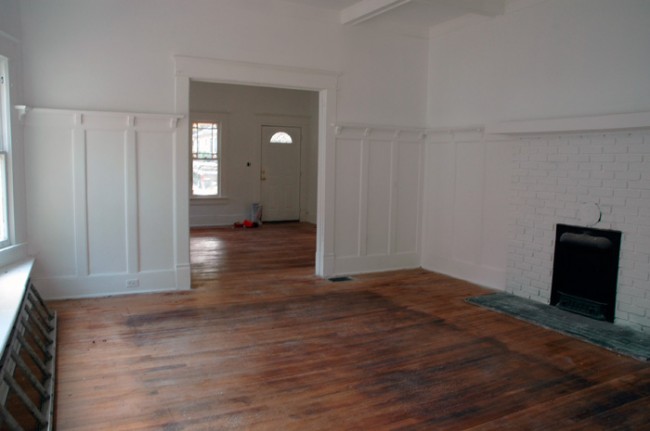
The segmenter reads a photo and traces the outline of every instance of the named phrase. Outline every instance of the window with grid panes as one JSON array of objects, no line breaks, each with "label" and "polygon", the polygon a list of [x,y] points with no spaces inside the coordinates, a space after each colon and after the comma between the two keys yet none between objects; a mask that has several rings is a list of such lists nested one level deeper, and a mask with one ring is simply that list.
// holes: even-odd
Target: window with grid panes
[{"label": "window with grid panes", "polygon": [[220,152],[221,128],[219,122],[192,121],[192,197],[219,197],[221,192],[220,175]]}]

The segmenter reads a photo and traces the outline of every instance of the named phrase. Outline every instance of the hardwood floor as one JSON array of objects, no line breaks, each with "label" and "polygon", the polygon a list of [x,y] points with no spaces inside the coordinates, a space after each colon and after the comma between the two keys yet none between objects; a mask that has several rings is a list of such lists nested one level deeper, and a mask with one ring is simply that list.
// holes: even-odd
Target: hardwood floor
[{"label": "hardwood floor", "polygon": [[334,283],[314,277],[315,227],[304,224],[266,225],[258,229],[205,229],[191,232],[193,291],[52,302],[59,315],[58,381],[56,422],[58,430],[540,430],[555,429],[632,430],[650,429],[650,365],[463,302],[466,297],[490,292],[484,288],[419,269],[357,276],[350,282]]}]

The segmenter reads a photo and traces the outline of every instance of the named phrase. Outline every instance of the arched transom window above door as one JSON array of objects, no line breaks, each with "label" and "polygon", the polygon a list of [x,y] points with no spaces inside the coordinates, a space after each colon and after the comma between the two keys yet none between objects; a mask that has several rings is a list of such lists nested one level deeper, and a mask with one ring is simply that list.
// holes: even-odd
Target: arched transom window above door
[{"label": "arched transom window above door", "polygon": [[273,134],[270,140],[270,143],[277,144],[292,144],[293,140],[289,134],[283,131],[280,131]]}]

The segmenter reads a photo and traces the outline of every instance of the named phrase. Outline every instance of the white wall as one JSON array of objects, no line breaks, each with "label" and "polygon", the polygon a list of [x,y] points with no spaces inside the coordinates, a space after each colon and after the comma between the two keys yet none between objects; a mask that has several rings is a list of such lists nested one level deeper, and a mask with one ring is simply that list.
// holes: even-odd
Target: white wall
[{"label": "white wall", "polygon": [[482,133],[483,126],[505,121],[581,116],[627,112],[650,111],[650,51],[647,44],[650,39],[650,2],[643,0],[513,0],[508,3],[507,11],[503,16],[481,20],[445,33],[438,30],[431,33],[429,52],[428,125],[441,132],[432,134],[427,148],[422,263],[424,267],[453,275],[504,290],[509,235],[508,228],[514,217],[510,204],[513,141]]},{"label": "white wall", "polygon": [[0,0],[0,6],[3,12],[0,16],[0,30],[3,34],[2,37],[5,38],[20,40],[21,36],[20,8],[18,0]]},{"label": "white wall", "polygon": [[362,26],[342,27],[341,66],[338,118],[344,122],[420,127],[424,126],[427,98],[426,94],[427,74],[427,56],[428,42],[425,38],[385,31],[371,22]]},{"label": "white wall", "polygon": [[147,112],[172,112],[174,107],[174,70],[173,55],[185,55],[341,72],[338,117],[341,121],[423,126],[424,121],[427,51],[427,39],[391,33],[371,25],[350,29],[340,25],[338,13],[274,0],[184,0],[140,0],[136,2],[128,0],[23,0],[21,5],[25,52],[26,103],[32,106],[96,110]]},{"label": "white wall", "polygon": [[[430,41],[429,100],[428,122],[431,127],[463,126],[524,119],[536,119],[646,111],[650,111],[650,89],[647,72],[650,68],[650,52],[647,42],[650,38],[650,3],[645,0],[549,0],[535,1],[513,0],[505,15],[444,34],[433,34]],[[517,8],[517,4],[533,4],[527,7]]]},{"label": "white wall", "polygon": [[[185,94],[175,94],[177,81],[174,56],[189,56],[238,62],[242,65],[254,63],[307,70],[322,70],[340,73],[338,90],[331,98],[336,104],[328,109],[328,137],[337,123],[362,123],[372,125],[423,126],[425,116],[427,39],[392,33],[372,25],[349,29],[340,26],[337,13],[275,0],[189,0],[181,2],[174,0],[94,0],[24,0],[20,2],[23,33],[25,103],[33,107],[83,111],[112,111],[128,116],[132,113],[174,113]],[[161,197],[160,210],[167,217],[167,204],[172,198],[175,223],[174,270],[188,274],[189,256],[185,230],[190,228],[184,183],[186,176],[181,162],[184,148],[174,148],[173,184],[143,184],[137,193]],[[123,265],[114,267],[99,261],[101,271],[107,271],[102,282],[85,292],[81,283],[68,293],[76,295],[124,292]],[[349,221],[329,217],[331,228],[324,236],[326,261],[336,261],[334,240]],[[75,216],[62,200],[49,202],[51,207],[40,207],[37,199],[31,198],[30,208]],[[35,244],[33,250],[54,250],[59,240],[75,241],[68,222],[64,222],[63,237],[54,239],[48,244]],[[60,257],[42,252],[38,259],[45,269],[39,275],[45,279],[54,274],[51,263]],[[37,161],[28,161],[32,189],[49,180],[34,168]],[[30,144],[36,149],[47,145],[48,136],[31,131]],[[89,214],[100,214],[103,207],[99,200],[89,196]],[[101,134],[87,136],[100,147],[116,138]],[[40,232],[38,215],[30,215],[30,238]],[[403,233],[406,242],[417,235],[417,225],[410,224]],[[147,214],[140,222],[144,225],[157,226],[154,214]],[[155,169],[157,165],[132,157],[128,163],[138,160],[144,170]],[[334,140],[327,138],[327,149],[319,154],[333,154]],[[367,265],[346,266],[348,272],[366,271]],[[83,273],[82,263],[69,261],[74,271]],[[150,255],[142,255],[141,260],[157,259],[158,254],[152,250]],[[116,221],[106,229],[122,229],[121,222]],[[335,166],[327,166],[328,176],[340,170]],[[328,195],[321,202],[334,203],[337,197]],[[419,212],[409,199],[409,207],[403,211]],[[177,277],[177,287],[186,287],[183,279]],[[51,292],[60,295],[63,291],[53,285]],[[114,244],[112,250],[121,250],[123,244]],[[181,120],[180,130],[185,128],[185,120]],[[329,263],[326,272],[334,269]],[[409,261],[409,267],[418,263]]]},{"label": "white wall", "polygon": [[280,2],[260,0],[245,1],[229,0],[206,1],[198,0],[179,1],[175,0],[98,0],[91,2],[80,0],[31,0],[22,2],[27,92],[27,103],[35,106],[145,112],[171,112],[174,107],[174,54],[336,70],[340,64],[337,49],[340,40],[331,16],[306,13],[299,14]]},{"label": "white wall", "polygon": [[[12,109],[10,112],[12,165],[9,179],[10,191],[13,197],[13,246],[0,251],[0,267],[25,257],[27,253],[26,243],[27,239],[25,178],[24,171],[24,148],[22,128],[20,124],[18,111]],[[18,0],[0,0],[0,54],[8,59],[9,63],[10,95],[10,104],[14,106],[23,104],[23,82],[22,49],[19,4]]]},{"label": "white wall", "polygon": [[190,226],[230,225],[249,217],[251,203],[260,201],[261,124],[302,127],[301,152],[302,165],[301,192],[301,220],[316,223],[316,196],[318,116],[318,92],[199,82],[190,82],[190,111],[199,115],[222,120],[224,125],[222,144],[222,192],[225,198],[216,203],[205,200],[193,200],[190,205]]}]

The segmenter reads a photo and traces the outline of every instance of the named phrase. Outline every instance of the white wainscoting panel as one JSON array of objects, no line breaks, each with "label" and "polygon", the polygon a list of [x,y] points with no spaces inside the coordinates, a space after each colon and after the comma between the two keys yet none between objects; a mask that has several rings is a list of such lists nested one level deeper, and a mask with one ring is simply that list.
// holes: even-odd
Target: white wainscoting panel
[{"label": "white wainscoting panel", "polygon": [[505,290],[507,254],[507,238],[509,215],[510,166],[512,139],[485,136],[479,127],[446,131],[429,131],[426,158],[427,169],[425,178],[422,257],[422,266],[427,269],[457,277],[496,289]]},{"label": "white wainscoting panel", "polygon": [[178,289],[174,252],[174,175],[173,156],[175,149],[177,115],[94,112],[47,109],[31,109],[25,117],[25,131],[29,254],[37,258],[33,278],[46,298],[87,297]]},{"label": "white wainscoting panel", "polygon": [[335,274],[346,274],[420,267],[419,240],[424,130],[356,125],[337,126],[336,149],[336,191],[335,208],[336,220],[334,248],[335,252]]}]

